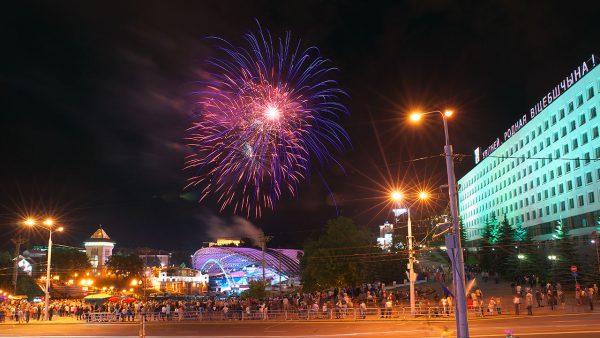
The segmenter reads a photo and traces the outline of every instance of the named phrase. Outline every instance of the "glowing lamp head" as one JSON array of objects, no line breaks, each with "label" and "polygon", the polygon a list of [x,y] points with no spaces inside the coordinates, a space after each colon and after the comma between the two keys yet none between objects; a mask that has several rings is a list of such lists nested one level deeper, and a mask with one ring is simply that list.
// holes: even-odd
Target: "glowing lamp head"
[{"label": "glowing lamp head", "polygon": [[49,218],[45,220],[44,220],[43,224],[49,227],[50,227],[54,224],[54,220],[50,218]]},{"label": "glowing lamp head", "polygon": [[422,191],[420,192],[419,193],[419,199],[424,200],[428,198],[429,197],[429,193],[425,192],[426,191]]},{"label": "glowing lamp head", "polygon": [[417,122],[421,120],[423,114],[419,112],[415,112],[410,114],[410,120],[414,122]]},{"label": "glowing lamp head", "polygon": [[29,218],[24,221],[24,224],[31,227],[35,225],[36,223],[34,219],[33,218]]},{"label": "glowing lamp head", "polygon": [[394,201],[398,202],[398,201],[402,200],[403,195],[402,194],[400,191],[394,191],[390,194],[390,198]]},{"label": "glowing lamp head", "polygon": [[450,117],[452,116],[454,112],[451,110],[445,110],[444,115],[446,117]]},{"label": "glowing lamp head", "polygon": [[64,227],[60,226],[62,227],[58,227],[56,230],[56,231],[61,232],[65,231],[64,230]]},{"label": "glowing lamp head", "polygon": [[280,117],[281,113],[279,109],[275,106],[271,105],[266,108],[265,113],[266,118],[270,120],[276,120]]}]

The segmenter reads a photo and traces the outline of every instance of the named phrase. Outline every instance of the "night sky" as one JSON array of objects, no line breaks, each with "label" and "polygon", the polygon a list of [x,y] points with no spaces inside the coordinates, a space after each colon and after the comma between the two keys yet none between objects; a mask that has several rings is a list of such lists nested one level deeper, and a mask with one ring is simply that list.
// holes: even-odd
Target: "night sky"
[{"label": "night sky", "polygon": [[[337,157],[346,171],[328,167],[321,170],[336,200],[336,206],[318,175],[302,185],[298,197],[285,197],[276,209],[250,221],[275,236],[273,246],[300,246],[303,240],[337,214],[353,217],[357,223],[372,230],[390,216],[385,201],[389,184],[432,189],[439,197],[423,214],[445,207],[446,199],[437,187],[446,180],[443,158],[439,157],[413,162],[409,160],[442,153],[443,134],[441,122],[434,118],[419,126],[408,125],[405,115],[412,109],[455,109],[449,132],[456,153],[471,155],[476,146],[486,147],[577,66],[600,49],[599,1],[413,1],[238,1],[209,1],[34,2],[12,1],[3,4],[0,27],[2,50],[0,57],[0,148],[2,153],[0,187],[1,246],[7,248],[21,218],[28,214],[53,214],[69,230],[54,241],[77,246],[101,224],[119,246],[194,250],[216,233],[245,228],[242,221],[232,219],[231,209],[220,213],[214,201],[196,203],[194,191],[183,191],[187,174],[182,169],[187,150],[183,139],[190,122],[190,85],[199,79],[206,58],[217,52],[207,36],[219,36],[239,44],[245,31],[256,29],[256,18],[277,37],[289,30],[307,46],[314,45],[340,69],[337,80],[350,97],[344,101],[352,114],[341,122],[352,138],[352,145]],[[472,157],[456,164],[457,178],[474,166]],[[32,242],[42,244],[44,237],[39,235]]]}]

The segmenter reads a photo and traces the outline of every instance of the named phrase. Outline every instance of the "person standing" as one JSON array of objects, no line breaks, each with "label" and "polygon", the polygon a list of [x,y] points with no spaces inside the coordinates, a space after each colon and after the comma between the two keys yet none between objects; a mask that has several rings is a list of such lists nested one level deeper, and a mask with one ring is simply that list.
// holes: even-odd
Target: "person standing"
[{"label": "person standing", "polygon": [[518,294],[515,294],[513,299],[513,303],[515,307],[515,315],[519,315],[520,313],[520,298]]},{"label": "person standing", "polygon": [[541,293],[539,289],[536,289],[535,296],[538,306],[536,307],[543,307],[542,302],[542,297]]},{"label": "person standing", "polygon": [[593,287],[589,287],[591,288],[588,288],[587,297],[589,305],[590,311],[593,311],[594,309],[593,303],[593,299],[595,292],[594,288]]},{"label": "person standing", "polygon": [[532,311],[533,303],[533,296],[530,289],[528,289],[525,298],[525,304],[528,311],[528,315],[533,315]]}]

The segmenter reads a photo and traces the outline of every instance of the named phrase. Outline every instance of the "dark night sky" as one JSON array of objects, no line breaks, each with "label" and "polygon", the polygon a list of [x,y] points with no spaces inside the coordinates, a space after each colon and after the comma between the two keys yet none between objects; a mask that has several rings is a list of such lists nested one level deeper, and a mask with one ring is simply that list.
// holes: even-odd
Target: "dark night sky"
[{"label": "dark night sky", "polygon": [[[442,153],[443,129],[436,120],[419,127],[407,126],[403,115],[413,107],[434,108],[453,107],[457,112],[450,131],[456,152],[469,154],[478,146],[486,147],[551,88],[593,52],[599,52],[600,3],[596,1],[368,1],[258,1],[218,1],[26,2],[6,2],[0,15],[2,50],[0,57],[0,147],[2,151],[0,197],[2,237],[0,246],[7,247],[22,215],[29,213],[54,213],[69,230],[57,242],[77,245],[101,223],[120,246],[194,249],[210,238],[207,233],[217,214],[229,224],[230,210],[220,213],[214,204],[193,202],[180,197],[185,180],[183,138],[189,122],[189,84],[198,79],[205,58],[215,52],[207,36],[216,35],[238,43],[245,31],[256,28],[255,19],[278,36],[289,29],[307,45],[315,45],[341,69],[338,80],[351,97],[345,101],[352,115],[342,121],[352,138],[352,147],[339,157],[347,172],[324,169],[325,178],[337,198],[339,212],[372,229],[387,218],[387,209],[380,205],[387,193],[376,185],[399,182],[407,186],[427,186],[434,189],[445,181],[444,163],[441,157],[412,163],[404,161]],[[319,178],[313,177],[295,198],[286,197],[277,208],[252,222],[275,236],[274,245],[296,245],[336,213]],[[458,178],[473,166],[471,157],[456,165]],[[440,196],[438,206],[446,201]]]}]

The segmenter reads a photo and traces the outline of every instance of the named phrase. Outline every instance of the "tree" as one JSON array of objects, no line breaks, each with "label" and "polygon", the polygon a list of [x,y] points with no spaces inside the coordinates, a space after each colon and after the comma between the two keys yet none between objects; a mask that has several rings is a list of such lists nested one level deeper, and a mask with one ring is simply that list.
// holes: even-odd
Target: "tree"
[{"label": "tree", "polygon": [[497,247],[502,237],[502,231],[500,223],[498,221],[494,212],[493,211],[490,218],[486,217],[486,220],[484,224],[484,229],[481,241],[481,250],[480,254],[481,258],[480,260],[483,269],[491,271],[494,271],[498,269]]},{"label": "tree", "polygon": [[255,281],[249,281],[249,289],[243,292],[241,296],[246,299],[248,298],[253,299],[262,300],[260,299],[265,299],[267,295],[265,288],[266,284],[262,282],[264,281],[257,280]]},{"label": "tree", "polygon": [[144,264],[141,258],[134,254],[120,255],[122,254],[115,254],[110,256],[106,263],[106,265],[117,277],[122,276],[138,276],[143,272]]},{"label": "tree", "polygon": [[367,232],[358,228],[350,218],[338,217],[327,222],[325,232],[316,239],[307,241],[304,247],[304,255],[301,260],[302,276],[301,275],[303,286],[307,291],[320,290],[331,287],[337,287],[356,286],[364,282],[367,278],[372,277],[372,264],[368,261],[372,261],[376,254],[382,254],[382,250],[374,246],[373,237]]},{"label": "tree", "polygon": [[571,286],[574,285],[574,278],[571,274],[570,269],[571,265],[578,265],[579,259],[571,236],[569,236],[562,219],[556,221],[554,233],[552,235],[554,241],[553,252],[550,256],[552,257],[556,256],[556,258],[551,259],[551,275],[554,281],[558,281],[563,285],[567,285]]},{"label": "tree", "polygon": [[69,276],[75,272],[81,272],[90,269],[91,265],[87,256],[85,253],[73,248],[56,247],[52,251],[52,272],[63,277]]}]

